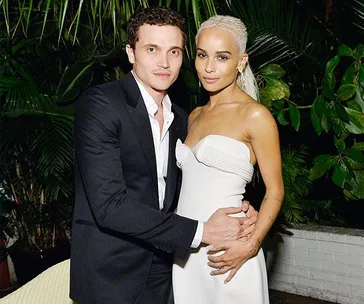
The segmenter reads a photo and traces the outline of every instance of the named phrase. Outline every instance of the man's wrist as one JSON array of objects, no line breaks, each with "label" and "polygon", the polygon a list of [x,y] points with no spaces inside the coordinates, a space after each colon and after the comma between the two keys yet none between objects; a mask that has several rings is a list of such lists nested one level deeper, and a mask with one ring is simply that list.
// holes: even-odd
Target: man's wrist
[{"label": "man's wrist", "polygon": [[204,229],[204,223],[200,221],[198,221],[198,223],[195,234],[194,238],[191,244],[191,248],[195,248],[199,247],[202,241]]}]

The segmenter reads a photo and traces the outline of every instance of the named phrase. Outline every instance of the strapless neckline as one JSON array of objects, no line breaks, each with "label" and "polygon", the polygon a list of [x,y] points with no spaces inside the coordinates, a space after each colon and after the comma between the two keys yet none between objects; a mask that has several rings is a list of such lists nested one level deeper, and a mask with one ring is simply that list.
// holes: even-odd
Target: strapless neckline
[{"label": "strapless neckline", "polygon": [[209,138],[221,138],[228,141],[234,143],[232,144],[242,145],[245,149],[247,153],[249,165],[254,166],[251,162],[251,153],[249,148],[245,143],[231,137],[223,135],[215,134],[209,134],[202,138],[192,147],[184,143],[179,139],[178,140],[179,143],[186,147],[194,154],[196,153],[194,153],[203,142]]}]

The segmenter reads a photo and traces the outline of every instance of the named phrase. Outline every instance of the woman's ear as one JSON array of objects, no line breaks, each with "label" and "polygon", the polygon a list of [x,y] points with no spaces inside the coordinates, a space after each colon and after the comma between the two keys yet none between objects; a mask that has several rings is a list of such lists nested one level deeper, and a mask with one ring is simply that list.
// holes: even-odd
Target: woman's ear
[{"label": "woman's ear", "polygon": [[248,61],[248,54],[246,53],[244,53],[241,58],[240,60],[237,68],[240,73],[242,73],[242,72],[245,68]]}]

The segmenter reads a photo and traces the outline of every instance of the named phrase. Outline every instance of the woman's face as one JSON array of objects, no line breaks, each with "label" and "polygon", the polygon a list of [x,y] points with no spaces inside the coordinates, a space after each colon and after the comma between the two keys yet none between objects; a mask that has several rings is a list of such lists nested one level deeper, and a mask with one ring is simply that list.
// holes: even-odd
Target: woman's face
[{"label": "woman's face", "polygon": [[206,90],[210,92],[215,92],[220,91],[234,83],[236,79],[238,66],[241,62],[241,56],[239,56],[239,50],[233,38],[233,34],[228,31],[220,30],[214,27],[208,28],[201,31],[198,37],[196,50],[197,50],[195,62],[195,66],[200,80]]}]

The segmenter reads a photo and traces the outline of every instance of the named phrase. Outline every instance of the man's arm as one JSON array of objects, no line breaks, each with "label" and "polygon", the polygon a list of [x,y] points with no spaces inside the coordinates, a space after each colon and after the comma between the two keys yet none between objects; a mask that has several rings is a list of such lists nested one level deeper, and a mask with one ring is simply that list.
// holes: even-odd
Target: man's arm
[{"label": "man's arm", "polygon": [[[92,213],[98,226],[144,241],[153,246],[182,258],[187,254],[196,230],[197,222],[171,213],[166,214],[150,207],[143,203],[138,201],[129,195],[123,174],[122,164],[120,160],[119,132],[121,127],[116,109],[103,90],[106,86],[90,89],[84,93],[76,105],[75,122],[75,155]],[[235,239],[241,236],[240,219],[227,217],[222,211],[204,225],[204,234],[212,235],[207,239],[209,243],[220,239]],[[241,211],[229,209],[235,212]]]},{"label": "man's arm", "polygon": [[91,211],[98,226],[147,242],[155,247],[182,257],[186,254],[196,230],[197,222],[187,218],[179,217],[173,214],[165,214],[138,201],[129,195],[123,174],[122,164],[120,160],[119,132],[121,127],[117,111],[112,102],[107,97],[107,93],[103,91],[104,86],[90,89],[81,96],[76,105],[74,135],[75,133],[75,155]]}]

